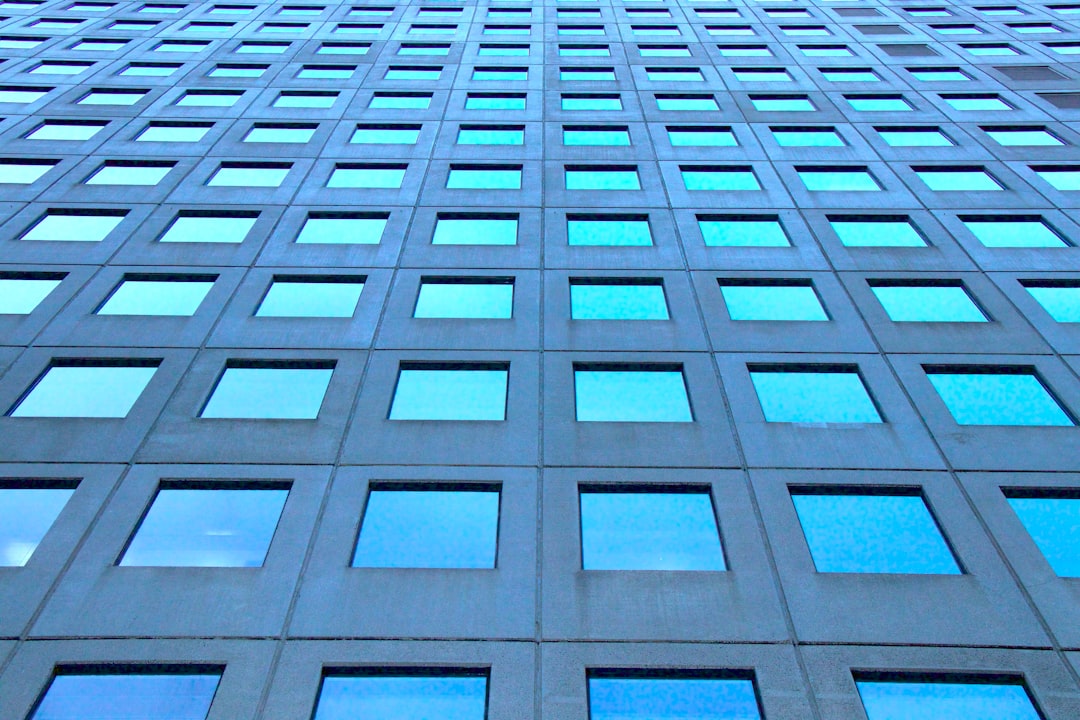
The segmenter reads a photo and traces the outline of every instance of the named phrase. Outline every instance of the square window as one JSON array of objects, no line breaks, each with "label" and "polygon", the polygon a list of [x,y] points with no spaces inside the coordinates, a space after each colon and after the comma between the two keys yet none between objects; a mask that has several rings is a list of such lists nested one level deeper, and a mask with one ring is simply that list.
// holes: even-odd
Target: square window
[{"label": "square window", "polygon": [[203,211],[181,211],[172,222],[163,235],[159,238],[159,242],[202,243],[206,242],[221,243],[242,243],[258,217],[258,213],[220,214]]},{"label": "square window", "polygon": [[444,56],[449,54],[450,44],[402,43],[396,54],[399,55],[419,55]]},{"label": "square window", "polygon": [[1029,166],[1037,175],[1058,191],[1075,191],[1080,190],[1080,166]]},{"label": "square window", "polygon": [[822,128],[814,127],[772,127],[770,130],[777,144],[782,147],[842,147],[846,144],[835,128],[827,127]]},{"label": "square window", "polygon": [[351,567],[392,568],[454,568],[495,569],[500,497],[499,489],[479,486],[458,486],[441,488],[437,486],[389,487],[375,485],[369,492]]},{"label": "square window", "polygon": [[105,52],[113,52],[122,49],[127,43],[127,41],[117,40],[119,41],[95,40],[85,40],[77,43],[70,48],[71,50],[78,51]]},{"label": "square window", "polygon": [[[371,43],[323,42],[315,53],[322,55],[366,55],[371,47]],[[409,54],[400,51],[399,54]],[[432,54],[446,54],[444,53],[429,53]],[[417,54],[430,54],[428,53],[414,53]]]},{"label": "square window", "polygon": [[650,364],[646,365],[574,364],[574,381],[577,422],[694,422],[681,365]]},{"label": "square window", "polygon": [[794,490],[791,496],[816,569],[820,572],[855,573],[960,574],[960,569],[924,499],[918,491],[899,493],[892,489],[888,492],[874,492],[874,488],[859,487],[850,489],[835,488]]},{"label": "square window", "polygon": [[229,361],[199,416],[205,418],[248,419],[298,419],[313,420],[317,417],[334,370],[333,362],[278,361],[267,362]]},{"label": "square window", "polygon": [[797,172],[807,190],[814,192],[862,192],[879,191],[883,189],[874,176],[865,168],[843,167],[796,167]]},{"label": "square window", "polygon": [[304,65],[296,75],[296,79],[313,79],[346,80],[351,78],[357,67],[355,66],[323,65]]},{"label": "square window", "polygon": [[1061,426],[1071,426],[1076,424],[1031,368],[979,366],[974,367],[952,366],[929,366],[924,368],[930,381],[958,425]]},{"label": "square window", "polygon": [[851,57],[855,55],[847,46],[841,45],[799,45],[798,47],[803,54],[809,57]]},{"label": "square window", "polygon": [[260,65],[220,64],[207,74],[208,77],[221,78],[258,78],[268,69],[268,65]]},{"label": "square window", "polygon": [[788,247],[792,244],[777,216],[760,215],[733,215],[729,216],[711,215],[697,215],[698,225],[703,237],[704,244],[708,247]]},{"label": "square window", "polygon": [[908,68],[908,72],[917,79],[923,82],[959,82],[970,81],[972,78],[957,68]]},{"label": "square window", "polygon": [[286,52],[290,48],[290,43],[254,42],[242,42],[234,52],[241,54],[281,54]]},{"label": "square window", "polygon": [[734,68],[732,71],[736,79],[742,82],[790,82],[794,80],[787,71],[783,69],[763,68]]},{"label": "square window", "polygon": [[601,146],[627,146],[631,144],[627,126],[581,126],[563,125],[563,145],[574,146],[590,145]]},{"label": "square window", "polygon": [[659,488],[646,491],[622,491],[597,487],[593,489],[582,489],[579,496],[582,552],[582,569],[588,570],[726,571],[717,523],[711,497],[707,489],[681,489],[668,493]]},{"label": "square window", "polygon": [[126,68],[119,73],[120,76],[157,77],[166,77],[171,75],[182,66],[178,64],[152,63],[140,63],[134,62],[129,64]]},{"label": "square window", "polygon": [[907,217],[873,216],[866,217],[854,216],[829,216],[829,222],[844,247],[927,247],[927,241]]},{"label": "square window", "polygon": [[337,720],[360,717],[370,720],[398,720],[402,718],[452,718],[456,720],[485,720],[487,708],[487,675],[471,670],[456,672],[443,668],[432,669],[395,667],[374,675],[353,675],[330,674],[324,675],[319,690],[312,720]]},{"label": "square window", "polygon": [[563,94],[561,98],[561,109],[565,111],[582,111],[586,110],[597,111],[620,111],[624,108],[619,94],[597,95]]},{"label": "square window", "polygon": [[656,94],[657,108],[662,111],[684,111],[705,112],[716,111],[720,109],[713,95],[687,94]]},{"label": "square window", "polygon": [[381,124],[375,125],[365,124],[358,125],[350,138],[349,142],[355,144],[395,144],[416,145],[423,125],[399,125]]},{"label": "square window", "polygon": [[1041,552],[1056,574],[1061,577],[1080,577],[1080,498],[1073,489],[1044,491],[1040,490],[1005,490],[1008,502]]},{"label": "square window", "polygon": [[31,184],[40,178],[56,165],[56,161],[44,160],[20,159],[22,160],[0,160],[0,183],[9,184]]},{"label": "square window", "polygon": [[896,718],[914,717],[939,718],[979,716],[980,720],[1039,720],[1042,716],[1035,708],[1026,689],[1019,680],[1010,683],[999,676],[984,681],[980,679],[948,682],[945,678],[937,682],[926,682],[926,674],[913,675],[911,680],[896,680],[894,676],[878,678],[872,675],[856,677],[856,685],[868,720],[892,720]]},{"label": "square window", "polygon": [[413,318],[448,319],[508,319],[512,317],[514,290],[513,278],[457,277],[421,277],[419,292],[413,314]]},{"label": "square window", "polygon": [[159,489],[118,564],[129,567],[262,567],[289,492],[286,488],[219,486],[172,482]]},{"label": "square window", "polygon": [[8,413],[12,417],[123,418],[127,415],[157,370],[160,360],[137,361],[133,360],[53,360],[46,370]]},{"label": "square window", "polygon": [[669,316],[664,288],[661,280],[622,278],[570,278],[571,319],[578,320],[668,320]]},{"label": "square window", "polygon": [[[773,55],[767,46],[757,45],[716,45],[721,56],[728,57],[772,57]],[[710,30],[710,34],[714,34]]]},{"label": "square window", "polygon": [[942,99],[955,110],[964,111],[1002,111],[1013,110],[1012,106],[996,95],[940,95]]},{"label": "square window", "polygon": [[23,137],[28,140],[45,140],[84,141],[90,139],[108,125],[106,122],[54,121],[45,121]]},{"label": "square window", "polygon": [[812,282],[796,280],[755,280],[719,279],[720,290],[730,318],[734,321],[828,321],[829,317],[823,307]]},{"label": "square window", "polygon": [[222,163],[219,168],[205,184],[216,187],[280,187],[292,166],[292,163],[272,163],[258,164]]},{"label": "square window", "polygon": [[647,67],[646,72],[648,80],[656,82],[703,82],[705,79],[700,69],[696,68],[683,68],[679,67],[661,68],[651,68]]},{"label": "square window", "polygon": [[104,670],[97,672],[85,670],[78,666],[58,668],[43,696],[36,706],[31,720],[75,720],[89,717],[110,718],[126,718],[145,717],[148,712],[158,717],[188,720],[204,720],[208,715],[221,675],[221,669],[201,666],[165,666],[156,664],[143,667],[126,667],[123,672]]},{"label": "square window", "polygon": [[368,107],[374,109],[428,109],[432,97],[430,93],[377,93],[373,95]]},{"label": "square window", "polygon": [[459,129],[456,140],[456,144],[475,145],[524,145],[524,125],[468,125],[462,124]]},{"label": "square window", "polygon": [[243,91],[221,91],[199,90],[187,90],[174,104],[179,107],[232,107],[242,95]]},{"label": "square window", "polygon": [[397,189],[401,187],[407,168],[407,164],[354,164],[338,163],[330,175],[326,187],[331,188],[390,189]]},{"label": "square window", "polygon": [[33,553],[53,524],[73,493],[74,486],[55,486],[51,483],[42,483],[35,481],[6,481],[0,487],[0,567],[21,567],[26,565]]},{"label": "square window", "polygon": [[528,72],[527,68],[509,67],[476,67],[473,71],[471,79],[475,81],[524,81],[528,79]]},{"label": "square window", "polygon": [[610,49],[608,45],[559,44],[559,55],[562,57],[610,57]]},{"label": "square window", "polygon": [[248,143],[308,143],[317,129],[317,125],[282,124],[256,123],[243,138],[243,142]]},{"label": "square window", "polygon": [[734,147],[738,146],[738,142],[730,127],[724,126],[669,126],[666,129],[670,144],[674,147]]},{"label": "square window", "polygon": [[478,56],[527,56],[530,54],[529,45],[501,44],[480,44],[478,51]]},{"label": "square window", "polygon": [[526,110],[526,95],[522,94],[468,93],[466,97],[465,109],[478,110]]},{"label": "square window", "polygon": [[714,166],[680,165],[680,171],[686,191],[753,191],[762,189],[751,167],[747,166]]},{"label": "square window", "polygon": [[567,214],[567,237],[569,246],[634,246],[638,247],[653,246],[653,241],[647,215],[589,215]]},{"label": "square window", "polygon": [[509,363],[460,363],[452,365],[402,363],[389,413],[390,420],[503,421],[506,416],[507,391]]},{"label": "square window", "polygon": [[641,185],[636,166],[575,166],[567,165],[565,169],[565,189],[570,190],[641,190]]},{"label": "square window", "polygon": [[906,112],[914,109],[902,96],[846,96],[845,98],[854,110],[865,112]]},{"label": "square window", "polygon": [[111,161],[105,163],[83,182],[88,185],[152,186],[158,185],[172,169],[176,163],[136,161]]},{"label": "square window", "polygon": [[161,43],[152,49],[154,52],[173,53],[195,53],[203,51],[210,46],[210,42],[194,41],[168,40]]},{"label": "square window", "polygon": [[134,139],[138,142],[199,142],[213,126],[213,122],[203,124],[193,123],[150,122]]},{"label": "square window", "polygon": [[749,96],[756,111],[767,112],[804,112],[813,111],[817,109],[807,97],[802,96],[775,97],[771,96]]},{"label": "square window", "polygon": [[449,213],[439,213],[432,238],[432,245],[517,245],[518,215],[499,214],[491,215],[480,215]]},{"label": "square window", "polygon": [[[272,105],[276,108],[302,108],[327,109],[333,106],[339,96],[338,92],[316,92],[282,91],[274,101]],[[375,107],[374,103],[368,107]]]},{"label": "square window", "polygon": [[112,291],[94,313],[98,315],[163,316],[193,316],[212,287],[217,276],[127,275]]},{"label": "square window", "polygon": [[451,165],[449,171],[446,183],[446,188],[451,189],[521,189],[522,166],[484,165]]},{"label": "square window", "polygon": [[44,273],[0,273],[0,315],[24,315],[29,314],[58,286],[66,274]]},{"label": "square window", "polygon": [[282,276],[275,276],[255,313],[255,317],[320,317],[349,318],[353,316],[365,284],[363,278],[344,276]]},{"label": "square window", "polygon": [[102,242],[120,223],[126,215],[126,211],[103,213],[92,211],[57,209],[49,209],[34,225],[21,236],[20,240],[45,241]]},{"label": "square window", "polygon": [[955,146],[954,142],[938,128],[934,127],[877,127],[875,129],[883,140],[891,147],[928,147]]},{"label": "square window", "polygon": [[54,88],[22,86],[0,86],[0,103],[27,104],[35,102],[44,97]]},{"label": "square window", "polygon": [[767,422],[804,423],[879,423],[883,421],[856,368],[843,366],[749,366],[751,380]]},{"label": "square window", "polygon": [[387,213],[315,213],[309,213],[295,241],[298,244],[379,244],[389,216]]},{"label": "square window", "polygon": [[893,281],[869,280],[871,289],[893,322],[987,322],[988,318],[974,301],[961,282],[957,281]]},{"label": "square window", "polygon": [[734,676],[711,677],[701,672],[680,674],[667,671],[665,677],[651,672],[647,678],[636,675],[620,677],[616,672],[590,673],[588,677],[589,720],[624,720],[662,717],[675,706],[687,717],[715,720],[760,720],[761,716],[752,679]]},{"label": "square window", "polygon": [[390,66],[386,71],[384,75],[384,80],[398,80],[409,81],[413,80],[422,81],[434,81],[438,80],[442,72],[442,66]]},{"label": "square window", "polygon": [[[643,44],[638,46],[640,57],[691,57],[692,53],[687,45],[647,45]],[[605,53],[606,56],[611,53]]]},{"label": "square window", "polygon": [[1021,283],[1032,296],[1056,322],[1080,322],[1080,283],[1068,281],[1021,281]]},{"label": "square window", "polygon": [[990,127],[983,127],[984,132],[1002,146],[1061,146],[1066,144],[1043,127],[1026,128],[1022,127],[1004,127],[1000,128]]},{"label": "square window", "polygon": [[937,191],[966,191],[970,192],[989,191],[1000,191],[1005,188],[991,175],[982,168],[924,168],[914,167],[914,171],[930,190]]}]

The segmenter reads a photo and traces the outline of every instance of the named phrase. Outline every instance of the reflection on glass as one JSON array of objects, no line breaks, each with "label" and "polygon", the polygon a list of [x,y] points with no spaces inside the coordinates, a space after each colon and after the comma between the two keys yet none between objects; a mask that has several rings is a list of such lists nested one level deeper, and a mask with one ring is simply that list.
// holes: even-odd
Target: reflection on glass
[{"label": "reflection on glass", "polygon": [[987,318],[962,285],[903,285],[899,284],[877,285],[872,284],[871,289],[893,322],[986,322]]},{"label": "reflection on glass", "polygon": [[760,716],[753,681],[748,679],[708,678],[687,677],[683,678],[626,678],[593,676],[588,679],[589,712],[590,720],[648,720],[671,717],[673,709],[678,709],[678,717],[699,720],[759,720]]},{"label": "reflection on glass", "polygon": [[451,720],[485,720],[487,700],[487,677],[478,675],[440,676],[423,674],[407,675],[380,674],[376,676],[346,676],[328,675],[323,678],[313,720],[400,720],[404,718]]},{"label": "reflection on glass", "polygon": [[419,318],[468,319],[508,319],[512,317],[514,286],[512,282],[494,282],[458,280],[422,279],[413,317]]},{"label": "reflection on glass", "polygon": [[693,418],[682,370],[630,370],[574,369],[574,379],[576,406],[576,420],[580,422],[692,422]]},{"label": "reflection on glass", "polygon": [[1014,496],[1008,498],[1008,502],[1056,574],[1062,577],[1080,577],[1080,499],[1069,497],[1035,497]]},{"label": "reflection on glass", "polygon": [[601,282],[577,282],[571,280],[570,288],[571,308],[571,318],[577,320],[665,320],[669,317],[663,285],[659,283]]},{"label": "reflection on glass", "polygon": [[653,242],[647,218],[642,217],[624,218],[613,217],[609,218],[576,216],[569,215],[567,221],[568,245],[573,246],[651,246]]},{"label": "reflection on glass", "polygon": [[316,419],[333,372],[333,368],[241,367],[227,367],[200,416],[205,418],[264,419]]},{"label": "reflection on glass", "polygon": [[406,368],[400,370],[389,414],[390,420],[446,420],[469,421],[505,421],[507,396],[508,369],[438,369]]},{"label": "reflection on glass", "polygon": [[345,318],[352,317],[364,286],[364,281],[338,279],[305,281],[301,280],[279,280],[275,279],[263,299],[255,313],[256,317],[330,317]]},{"label": "reflection on glass", "polygon": [[193,315],[213,285],[213,280],[124,280],[113,292],[102,306],[95,312],[99,315],[187,316]]},{"label": "reflection on glass", "polygon": [[21,567],[27,563],[40,542],[48,531],[74,491],[70,488],[0,487],[0,567]]},{"label": "reflection on glass", "polygon": [[9,278],[0,278],[0,314],[23,315],[31,313],[60,283],[61,279]]},{"label": "reflection on glass", "polygon": [[1017,425],[1040,426],[1072,426],[1073,421],[1034,373],[1029,371],[994,373],[981,372],[961,373],[927,371],[928,378],[958,425]]},{"label": "reflection on glass", "polygon": [[882,423],[881,418],[858,373],[853,371],[818,372],[806,371],[766,371],[750,371],[751,376],[766,422],[821,423]]},{"label": "reflection on glass", "polygon": [[16,417],[122,418],[126,416],[157,370],[157,366],[93,366],[53,365],[45,372],[9,415]]},{"label": "reflection on glass", "polygon": [[813,286],[808,284],[803,285],[791,284],[728,284],[722,281],[720,288],[730,319],[737,321],[828,321],[828,317]]},{"label": "reflection on glass", "polygon": [[[91,718],[106,720],[143,720],[147,718],[167,718],[171,720],[206,720],[221,674],[186,673],[181,665],[176,670],[176,674],[91,674],[59,673],[55,675],[30,720],[84,720]],[[155,665],[154,673],[160,672]]]},{"label": "reflection on glass", "polygon": [[893,682],[858,680],[856,684],[869,720],[950,720],[954,718],[978,718],[982,720],[1041,720],[1041,716],[1032,703],[1023,685],[955,682]]}]

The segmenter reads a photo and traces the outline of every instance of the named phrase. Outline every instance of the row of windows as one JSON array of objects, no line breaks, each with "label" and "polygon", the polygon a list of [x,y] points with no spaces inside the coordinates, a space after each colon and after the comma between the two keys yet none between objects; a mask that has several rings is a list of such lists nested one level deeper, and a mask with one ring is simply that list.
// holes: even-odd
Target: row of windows
[{"label": "row of windows", "polygon": [[[861,487],[790,487],[791,499],[817,573],[960,574],[964,571],[919,488]],[[263,567],[289,493],[289,483],[211,483],[171,480],[161,484],[114,564],[129,567]],[[579,487],[580,562],[582,570],[657,571],[725,571],[729,569],[708,486],[587,486]],[[406,483],[372,483],[362,512],[350,563],[353,568],[429,568],[492,569],[497,566],[500,489],[498,485],[410,485]],[[1080,501],[1075,490],[1003,489],[1010,505],[1058,577],[1080,577]],[[75,485],[6,480],[0,490],[0,566],[24,567],[73,494]]]},{"label": "row of windows", "polygon": [[[59,666],[27,720],[73,720],[89,716],[110,720],[152,716],[164,720],[206,720],[224,668],[211,666],[175,665],[154,667],[122,666],[88,672],[77,666]],[[487,716],[489,672],[487,668],[388,667],[365,669],[324,669],[314,704],[312,720],[427,718],[452,718],[456,720],[484,720]],[[626,670],[589,668],[586,672],[589,719],[594,720],[642,720],[668,716],[675,707],[681,716],[722,720],[759,720],[763,715],[752,670]],[[852,676],[868,720],[895,720],[915,717],[936,720],[976,716],[984,720],[1039,720],[1042,716],[1020,676],[973,676],[856,672]]]}]

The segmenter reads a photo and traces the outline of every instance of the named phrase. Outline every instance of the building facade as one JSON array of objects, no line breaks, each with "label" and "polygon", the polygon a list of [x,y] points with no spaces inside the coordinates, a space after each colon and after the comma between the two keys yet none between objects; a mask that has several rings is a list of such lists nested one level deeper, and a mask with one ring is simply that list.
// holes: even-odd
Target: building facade
[{"label": "building facade", "polygon": [[923,0],[370,0],[360,1],[2,0],[0,22],[0,719],[88,718],[586,720],[668,717],[878,720],[967,718],[1068,720],[1080,716],[1080,223],[1080,3],[989,0],[983,5]]}]

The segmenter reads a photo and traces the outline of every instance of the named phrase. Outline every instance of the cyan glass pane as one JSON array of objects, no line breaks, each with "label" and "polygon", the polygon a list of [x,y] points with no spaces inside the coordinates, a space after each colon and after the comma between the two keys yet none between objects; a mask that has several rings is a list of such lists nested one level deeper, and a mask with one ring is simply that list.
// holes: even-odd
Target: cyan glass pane
[{"label": "cyan glass pane", "polygon": [[911,74],[919,80],[925,82],[960,82],[972,80],[971,78],[957,69],[928,69],[926,70],[911,70]]},{"label": "cyan glass pane", "polygon": [[703,82],[704,78],[700,71],[696,69],[654,69],[652,70],[647,70],[647,77],[649,81],[664,82]]},{"label": "cyan glass pane", "polygon": [[69,488],[0,488],[0,567],[21,567],[27,563],[38,545],[48,531],[74,491]]},{"label": "cyan glass pane", "polygon": [[561,109],[569,111],[587,110],[606,111],[617,111],[623,109],[621,98],[617,96],[575,97],[563,96],[561,99]]},{"label": "cyan glass pane", "polygon": [[1056,574],[1062,577],[1080,577],[1080,499],[1047,497],[1041,498],[1031,498],[1009,497],[1008,502]]},{"label": "cyan glass pane", "polygon": [[[89,139],[95,135],[106,125],[102,124],[86,123],[45,122],[24,137],[29,140],[50,140],[81,141]],[[50,166],[45,165],[39,166],[24,165],[24,167],[42,167],[46,169]]]},{"label": "cyan glass pane", "polygon": [[691,52],[687,46],[639,46],[639,53],[641,57],[691,57]]},{"label": "cyan glass pane", "polygon": [[630,170],[569,170],[565,170],[565,186],[567,190],[641,190],[640,180],[636,169]]},{"label": "cyan glass pane", "polygon": [[125,218],[121,215],[52,214],[47,214],[19,239],[23,240],[99,242],[105,239],[114,228]]},{"label": "cyan glass pane", "polygon": [[196,242],[239,243],[243,241],[254,224],[257,218],[253,217],[205,216],[182,216],[177,217],[158,241],[163,242]]},{"label": "cyan glass pane", "polygon": [[938,574],[960,574],[959,568],[949,548],[921,496],[849,495],[793,494],[792,498],[816,568],[818,572]]},{"label": "cyan glass pane", "polygon": [[396,53],[399,55],[417,55],[444,56],[449,54],[450,45],[413,45],[403,44]]},{"label": "cyan glass pane", "polygon": [[721,284],[720,287],[730,318],[735,321],[759,320],[764,321],[825,321],[829,319],[814,288],[808,285],[727,285]]},{"label": "cyan glass pane", "polygon": [[1080,168],[1062,168],[1060,169],[1036,169],[1036,173],[1044,180],[1057,190],[1062,191],[1075,191],[1080,190]]},{"label": "cyan glass pane", "polygon": [[227,167],[223,166],[207,181],[207,186],[226,187],[279,187],[291,168],[286,167]]},{"label": "cyan glass pane", "polygon": [[317,129],[313,127],[289,127],[255,126],[245,136],[242,142],[261,143],[308,143]]},{"label": "cyan glass pane", "polygon": [[877,112],[902,112],[911,111],[913,108],[907,101],[902,98],[848,97],[847,100],[854,110],[858,111]]},{"label": "cyan glass pane", "polygon": [[235,50],[236,53],[245,54],[280,54],[286,52],[290,46],[286,43],[268,43],[246,42]]},{"label": "cyan glass pane", "polygon": [[655,720],[671,718],[702,720],[759,720],[760,716],[752,680],[736,679],[655,678],[620,678],[592,677],[588,679],[589,713],[590,720]]},{"label": "cyan glass pane", "polygon": [[692,422],[693,418],[683,374],[677,370],[668,371],[660,370],[647,371],[627,370],[575,370],[576,419],[580,422]]},{"label": "cyan glass pane", "polygon": [[582,564],[584,570],[643,570],[722,571],[726,569],[711,498],[707,492],[685,493],[642,492],[636,493],[585,491],[580,493]]},{"label": "cyan glass pane", "polygon": [[715,99],[711,96],[657,96],[656,101],[658,109],[664,111],[718,111],[719,107]]},{"label": "cyan glass pane", "polygon": [[352,563],[353,567],[432,568],[495,568],[499,506],[499,491],[372,490],[369,495]]},{"label": "cyan glass pane", "polygon": [[430,676],[328,676],[323,679],[313,720],[400,720],[405,717],[420,720],[484,720],[486,714],[487,678],[479,676],[442,677]]},{"label": "cyan glass pane", "polygon": [[350,143],[365,144],[416,144],[421,130],[421,126],[373,127],[358,126],[350,139]]},{"label": "cyan glass pane", "polygon": [[173,166],[134,166],[104,165],[84,182],[88,185],[114,185],[153,186],[158,184],[169,173]]},{"label": "cyan glass pane", "polygon": [[1067,247],[1068,245],[1059,235],[1043,222],[1035,220],[1000,221],[994,220],[987,221],[963,220],[964,224],[985,247]]},{"label": "cyan glass pane", "polygon": [[772,134],[778,145],[785,147],[843,147],[845,143],[838,133],[830,129],[814,130],[816,129],[793,130],[773,130]]},{"label": "cyan glass pane", "polygon": [[464,127],[459,130],[457,138],[457,144],[504,145],[524,145],[524,130],[517,128],[504,128],[494,127],[488,128]]},{"label": "cyan glass pane", "polygon": [[455,370],[433,369],[401,369],[389,414],[390,420],[447,420],[470,421],[501,421],[505,419],[508,373],[506,369],[469,369]]},{"label": "cyan glass pane", "polygon": [[529,56],[529,46],[503,45],[484,45],[482,44],[478,51],[478,56]]},{"label": "cyan glass pane", "polygon": [[300,244],[379,244],[388,218],[378,217],[313,217],[309,215],[295,241]]},{"label": "cyan glass pane", "polygon": [[332,172],[325,187],[332,188],[394,189],[401,187],[407,168],[398,166],[390,167],[347,167],[337,166]]},{"label": "cyan glass pane", "polygon": [[471,79],[477,81],[524,81],[528,79],[527,69],[494,68],[478,68],[473,71]]},{"label": "cyan glass pane", "polygon": [[908,286],[871,286],[872,290],[893,322],[987,322],[986,317],[962,286],[930,286],[910,285]]},{"label": "cyan glass pane", "polygon": [[789,247],[791,242],[779,221],[770,219],[753,219],[713,220],[699,219],[698,223],[705,245],[709,247]]},{"label": "cyan glass pane", "polygon": [[954,720],[958,718],[978,718],[982,720],[1041,720],[1041,716],[1032,704],[1023,686],[978,683],[884,682],[858,681],[856,685],[869,720]]},{"label": "cyan glass pane", "polygon": [[834,220],[829,222],[843,245],[849,247],[926,247],[926,241],[911,223],[907,221],[848,221]]},{"label": "cyan glass pane", "polygon": [[952,107],[957,110],[966,111],[1000,111],[1013,109],[1011,106],[999,98],[995,97],[943,97],[942,99]]},{"label": "cyan glass pane", "polygon": [[469,94],[466,98],[465,109],[488,110],[526,110],[526,95],[504,96],[496,96],[474,95]]},{"label": "cyan glass pane", "polygon": [[452,189],[520,189],[522,173],[521,169],[503,169],[491,167],[463,169],[451,167],[445,188]]},{"label": "cyan glass pane", "polygon": [[151,718],[166,718],[170,720],[206,720],[221,674],[58,674],[53,679],[44,697],[32,716],[31,720],[140,720]]},{"label": "cyan glass pane", "polygon": [[332,317],[345,318],[352,317],[364,286],[363,281],[349,282],[321,281],[304,282],[300,281],[280,281],[274,280],[254,315],[258,317]]},{"label": "cyan glass pane", "polygon": [[261,76],[265,71],[265,67],[254,67],[246,66],[242,67],[234,66],[218,66],[208,74],[208,77],[214,77],[219,78],[223,77],[232,78],[256,78]]},{"label": "cyan glass pane", "polygon": [[704,190],[739,191],[747,191],[760,190],[761,188],[752,170],[748,169],[738,169],[694,170],[683,168],[681,172],[685,188],[689,191]]},{"label": "cyan glass pane", "polygon": [[139,280],[124,280],[113,292],[102,306],[95,313],[99,315],[185,316],[193,315],[213,285],[213,281],[191,281],[177,280],[161,281]]},{"label": "cyan glass pane", "polygon": [[560,46],[559,51],[559,55],[565,57],[569,56],[584,57],[610,57],[610,49],[606,46]]},{"label": "cyan glass pane", "polygon": [[738,145],[737,139],[730,129],[708,129],[674,128],[668,127],[667,132],[669,141],[673,147],[692,146],[734,147]]},{"label": "cyan glass pane", "polygon": [[949,146],[956,145],[945,135],[936,129],[918,130],[878,130],[879,134],[888,145],[895,147],[916,147]]},{"label": "cyan glass pane", "polygon": [[77,104],[84,105],[133,105],[144,97],[145,93],[138,91],[132,92],[93,92],[80,99]]},{"label": "cyan glass pane", "polygon": [[581,219],[567,218],[568,246],[649,246],[653,244],[651,233],[647,219]]},{"label": "cyan glass pane", "polygon": [[737,80],[744,82],[788,82],[792,81],[792,77],[784,70],[733,70],[733,73]]},{"label": "cyan glass pane", "polygon": [[665,320],[669,318],[664,289],[660,284],[589,284],[572,282],[570,286],[571,308],[571,318],[577,320]]},{"label": "cyan glass pane", "polygon": [[563,68],[560,72],[560,80],[565,81],[615,81],[616,77],[614,71],[609,69],[575,68]]},{"label": "cyan glass pane", "polygon": [[627,146],[631,145],[628,131],[624,129],[605,129],[601,128],[591,129],[563,129],[563,145],[592,145]]},{"label": "cyan glass pane", "polygon": [[143,142],[199,142],[206,134],[210,128],[206,126],[192,125],[179,126],[167,125],[150,125],[134,139],[138,141]]},{"label": "cyan glass pane", "polygon": [[60,284],[61,280],[55,279],[40,279],[0,278],[0,314],[22,315],[30,313]]},{"label": "cyan glass pane", "polygon": [[385,72],[384,79],[389,80],[438,80],[441,74],[441,68],[434,68],[430,69],[420,68],[395,68],[391,67]]},{"label": "cyan glass pane", "polygon": [[227,367],[200,416],[205,418],[266,419],[316,419],[334,370],[326,368]]},{"label": "cyan glass pane", "polygon": [[1019,54],[1016,50],[1007,45],[963,45],[964,49],[969,53],[975,56],[988,56],[1011,55],[1015,55]]},{"label": "cyan glass pane", "polygon": [[122,418],[126,416],[156,371],[156,367],[113,366],[109,367],[80,366],[51,366],[10,414],[14,417]]},{"label": "cyan glass pane", "polygon": [[516,245],[518,222],[516,218],[438,218],[436,224],[432,240],[432,245]]},{"label": "cyan glass pane", "polygon": [[1024,285],[1027,290],[1051,316],[1056,322],[1080,322],[1080,285],[1074,286],[1046,286]]},{"label": "cyan glass pane", "polygon": [[759,98],[751,97],[751,101],[757,111],[788,112],[803,112],[816,110],[816,108],[808,98]]},{"label": "cyan glass pane", "polygon": [[986,133],[997,142],[1004,146],[1060,146],[1066,144],[1044,129],[985,129]]},{"label": "cyan glass pane", "polygon": [[198,93],[186,92],[175,104],[182,107],[230,107],[236,103],[240,97],[240,93],[215,94],[209,93]]},{"label": "cyan glass pane", "polygon": [[[727,57],[771,57],[773,53],[765,46],[743,46],[717,46],[721,55]],[[711,32],[710,28],[710,34],[716,34]]]},{"label": "cyan glass pane", "polygon": [[34,182],[55,166],[53,161],[37,162],[0,161],[0,183],[7,184],[29,184]]},{"label": "cyan glass pane", "polygon": [[965,425],[1072,426],[1074,423],[1038,378],[1032,373],[999,374],[983,373],[951,373],[927,372],[928,378],[958,424]]},{"label": "cyan glass pane", "polygon": [[850,57],[855,54],[845,46],[799,46],[799,48],[804,55],[811,57]]},{"label": "cyan glass pane", "polygon": [[[286,108],[313,108],[324,109],[332,107],[338,96],[337,93],[288,93],[282,92],[273,103],[273,107]],[[378,107],[373,99],[370,107]]]},{"label": "cyan glass pane", "polygon": [[874,177],[868,172],[864,170],[839,170],[825,171],[799,170],[797,171],[807,190],[812,191],[839,192],[855,192],[878,191],[882,189]]},{"label": "cyan glass pane", "polygon": [[801,371],[793,372],[767,371],[751,371],[750,376],[767,422],[819,423],[880,423],[882,420],[858,373],[850,371],[826,372]]},{"label": "cyan glass pane", "polygon": [[32,103],[40,99],[46,95],[48,91],[44,90],[21,89],[12,87],[8,87],[0,90],[0,103],[12,103],[25,104]]},{"label": "cyan glass pane", "polygon": [[254,489],[161,489],[157,495],[120,561],[121,566],[191,567],[262,567],[288,494],[288,490]]},{"label": "cyan glass pane", "polygon": [[983,170],[965,171],[937,171],[921,170],[915,172],[931,190],[938,191],[999,191],[1004,188],[992,177]]},{"label": "cyan glass pane", "polygon": [[512,317],[514,287],[512,283],[470,282],[447,282],[423,281],[420,286],[418,298],[413,317],[420,318],[491,319],[508,319]]},{"label": "cyan glass pane", "polygon": [[348,68],[310,68],[304,67],[295,75],[299,79],[324,79],[345,80],[350,78],[355,70]]}]

